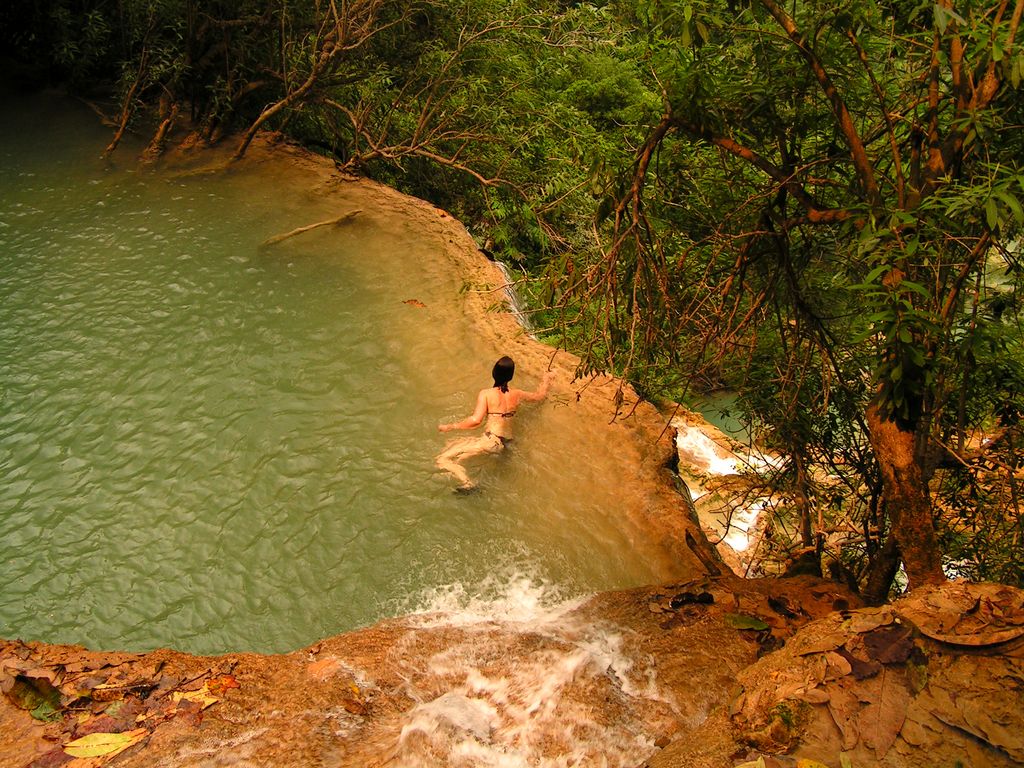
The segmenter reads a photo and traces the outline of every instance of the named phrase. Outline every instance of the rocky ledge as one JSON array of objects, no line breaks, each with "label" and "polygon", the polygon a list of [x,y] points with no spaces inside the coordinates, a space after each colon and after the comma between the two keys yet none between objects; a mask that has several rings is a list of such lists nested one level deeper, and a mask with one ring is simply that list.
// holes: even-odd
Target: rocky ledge
[{"label": "rocky ledge", "polygon": [[52,766],[350,766],[419,765],[808,766],[1020,765],[1024,760],[1024,591],[996,585],[957,583],[917,591],[889,606],[866,608],[835,585],[804,577],[751,581],[722,577],[597,595],[524,622],[485,617],[455,621],[450,616],[426,615],[389,621],[288,654],[200,657],[164,650],[144,654],[100,653],[77,647],[8,641],[0,644],[0,765],[14,768]]}]

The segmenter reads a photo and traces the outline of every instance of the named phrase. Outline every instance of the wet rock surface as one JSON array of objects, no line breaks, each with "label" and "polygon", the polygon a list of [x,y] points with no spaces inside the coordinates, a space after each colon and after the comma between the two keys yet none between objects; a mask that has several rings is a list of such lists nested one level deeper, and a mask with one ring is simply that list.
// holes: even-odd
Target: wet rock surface
[{"label": "wet rock surface", "polygon": [[[732,766],[770,756],[764,765],[809,765],[808,759],[827,765],[933,766],[938,765],[1013,766],[1024,762],[1024,591],[999,585],[954,583],[918,590],[888,606],[837,611],[800,629],[784,646],[738,674],[738,688],[727,709],[718,711],[702,726],[652,759],[649,766]],[[718,743],[717,753],[707,746]]]},{"label": "wet rock surface", "polygon": [[[631,766],[704,721],[712,709],[725,705],[736,675],[769,647],[843,598],[826,585],[791,582],[770,593],[729,578],[602,594],[582,603],[566,604],[522,622],[490,617],[468,619],[436,614],[386,622],[285,655],[236,654],[219,657],[196,657],[164,650],[146,654],[103,654],[76,647],[9,641],[0,646],[0,734],[0,766],[77,765],[75,745],[91,733],[104,735],[89,765],[146,766],[217,765],[490,765],[500,758],[510,765],[597,764]],[[759,628],[737,627],[737,615]]]},{"label": "wet rock surface", "polygon": [[[75,647],[7,641],[0,648],[0,766],[204,766],[237,765],[339,766],[556,765],[664,766],[813,765],[809,760],[828,766],[1019,765],[1024,759],[1021,701],[1024,672],[1024,592],[1005,587],[956,583],[916,592],[888,607],[862,608],[841,587],[809,578],[750,581],[725,577],[596,595],[585,602],[558,606],[526,621],[430,614],[391,621],[330,639],[291,654],[199,657],[162,650],[147,654],[103,654]],[[75,744],[93,734],[101,751],[76,758]]]}]

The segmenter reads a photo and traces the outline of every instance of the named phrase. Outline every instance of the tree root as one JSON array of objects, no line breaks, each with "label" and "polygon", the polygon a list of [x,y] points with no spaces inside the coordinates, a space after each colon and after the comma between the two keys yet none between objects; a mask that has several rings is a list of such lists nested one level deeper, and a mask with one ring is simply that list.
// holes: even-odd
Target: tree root
[{"label": "tree root", "polygon": [[271,237],[261,243],[261,248],[277,244],[287,239],[321,227],[341,224],[350,220],[362,212],[361,208],[346,213],[338,217],[297,228],[288,232]]}]

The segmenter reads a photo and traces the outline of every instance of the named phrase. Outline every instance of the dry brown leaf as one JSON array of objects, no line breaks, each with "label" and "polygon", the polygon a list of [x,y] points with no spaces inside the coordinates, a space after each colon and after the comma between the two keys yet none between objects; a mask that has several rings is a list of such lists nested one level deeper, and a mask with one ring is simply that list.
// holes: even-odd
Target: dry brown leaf
[{"label": "dry brown leaf", "polygon": [[1006,752],[1017,762],[1024,762],[1024,730],[1021,726],[1023,718],[1020,708],[1015,708],[1009,711],[988,697],[958,696],[956,703],[969,732],[979,736],[986,742]]},{"label": "dry brown leaf", "polygon": [[777,701],[783,701],[787,699],[797,697],[800,692],[807,690],[807,686],[801,681],[788,679],[775,687]]},{"label": "dry brown leaf", "polygon": [[198,690],[184,692],[180,691],[176,691],[172,694],[171,699],[176,705],[183,701],[192,702],[199,705],[200,709],[205,709],[221,700],[211,694],[206,684]]},{"label": "dry brown leaf", "polygon": [[928,715],[914,708],[910,708],[907,713],[900,731],[899,736],[908,744],[915,747],[920,747],[930,742],[929,730],[917,718]]},{"label": "dry brown leaf", "polygon": [[1003,750],[1015,761],[1024,763],[1024,729],[1020,728],[1021,718],[1019,705],[1011,694],[1008,701],[1003,701],[995,694],[986,696],[982,693],[970,696],[962,692],[955,698],[951,692],[931,684],[919,697],[934,717],[946,725],[970,734],[980,741]]},{"label": "dry brown leaf", "polygon": [[841,647],[837,652],[845,658],[850,665],[852,674],[856,680],[862,680],[867,679],[876,675],[883,669],[882,664],[876,661],[863,659],[856,655],[851,651]]},{"label": "dry brown leaf", "polygon": [[844,633],[836,632],[809,642],[797,651],[798,654],[804,656],[816,653],[822,653],[835,650],[843,646],[847,639],[847,637]]},{"label": "dry brown leaf", "polygon": [[850,751],[857,745],[860,739],[860,733],[857,723],[861,705],[856,694],[845,686],[846,680],[839,680],[828,687],[830,697],[828,708],[831,715],[842,736],[842,747],[844,751]]},{"label": "dry brown leaf", "polygon": [[831,698],[830,694],[825,690],[818,688],[797,692],[793,698],[813,704],[824,704],[829,702]]},{"label": "dry brown leaf", "polygon": [[911,631],[908,627],[897,624],[878,628],[862,635],[865,650],[869,658],[884,664],[901,664],[909,658],[914,648]]},{"label": "dry brown leaf", "polygon": [[1007,642],[1024,636],[1024,626],[1013,627],[995,628],[964,633],[937,632],[918,627],[922,633],[935,640],[946,643],[963,646],[978,647],[997,644]]},{"label": "dry brown leaf", "polygon": [[883,626],[889,625],[895,620],[895,616],[893,612],[890,608],[881,608],[877,609],[862,609],[853,614],[849,620],[850,630],[856,633],[862,633],[871,631]]},{"label": "dry brown leaf", "polygon": [[941,590],[913,594],[896,605],[900,615],[910,621],[927,637],[946,643],[975,647],[1004,643],[1024,636],[1024,598],[1019,590],[999,585],[958,583],[944,586]]},{"label": "dry brown leaf", "polygon": [[737,716],[744,708],[747,702],[747,696],[746,692],[742,691],[731,701],[729,709],[729,714],[731,718]]},{"label": "dry brown leaf", "polygon": [[850,674],[852,669],[849,661],[841,654],[834,652],[825,653],[823,657],[825,664],[825,672],[822,680],[827,681],[834,680]]},{"label": "dry brown leaf", "polygon": [[891,669],[883,669],[879,675],[869,681],[870,687],[874,689],[867,698],[869,703],[859,712],[858,725],[864,744],[875,752],[876,757],[879,761],[886,755],[902,729],[906,718],[907,708],[912,698],[911,693],[901,673]]}]

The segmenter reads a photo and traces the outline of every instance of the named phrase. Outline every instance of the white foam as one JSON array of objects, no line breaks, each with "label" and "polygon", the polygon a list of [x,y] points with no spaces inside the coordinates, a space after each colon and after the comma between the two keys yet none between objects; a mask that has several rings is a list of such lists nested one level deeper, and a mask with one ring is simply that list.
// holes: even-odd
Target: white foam
[{"label": "white foam", "polygon": [[685,425],[679,425],[676,441],[677,448],[691,467],[697,471],[715,476],[725,476],[737,474],[739,470],[739,461],[736,456],[728,452],[716,443],[707,435],[696,427]]},{"label": "white foam", "polygon": [[627,692],[639,690],[622,671],[633,667],[630,661],[613,657],[618,651],[616,643],[603,647],[572,647],[564,651],[548,650],[510,666],[499,674],[490,676],[473,667],[467,669],[463,681],[441,695],[414,706],[400,735],[395,753],[403,765],[430,765],[440,754],[444,765],[494,766],[498,768],[556,768],[573,765],[632,766],[653,750],[653,735],[645,735],[637,721],[598,727],[594,722],[590,701],[617,697],[624,698],[621,708],[633,712],[643,704]]},{"label": "white foam", "polygon": [[[686,465],[694,474],[715,477],[725,477],[738,475],[745,470],[757,472],[779,467],[785,458],[754,450],[738,454],[725,448],[696,426],[676,422],[677,434],[676,443],[681,463]],[[748,550],[756,537],[758,522],[770,502],[768,496],[749,499],[739,507],[712,514],[725,529],[722,541],[738,553]],[[696,501],[708,494],[708,489],[698,482],[689,483],[692,498]]]},{"label": "white foam", "polygon": [[723,540],[737,552],[744,552],[749,548],[756,534],[757,526],[760,515],[764,512],[769,500],[765,498],[759,498],[738,509],[734,510],[729,519],[729,525]]},{"label": "white foam", "polygon": [[632,767],[653,752],[656,735],[644,729],[678,717],[678,707],[658,688],[656,671],[648,658],[631,658],[624,630],[572,614],[583,598],[564,599],[553,586],[521,574],[489,579],[475,591],[458,584],[432,590],[422,596],[419,615],[413,621],[417,628],[459,628],[470,634],[454,636],[449,645],[409,671],[407,693],[418,703],[408,712],[393,752],[392,763],[412,767],[437,765],[506,768],[565,768],[583,766]]},{"label": "white foam", "polygon": [[479,740],[486,740],[498,723],[498,713],[496,708],[483,699],[472,697],[451,691],[446,693],[431,701],[418,705],[411,711],[410,722],[401,729],[400,741],[404,741],[410,732],[419,731],[432,735],[445,724],[454,730]]},{"label": "white foam", "polygon": [[416,617],[421,626],[440,624],[447,626],[464,626],[497,622],[534,625],[552,623],[580,605],[585,597],[566,598],[558,586],[516,570],[488,576],[483,582],[471,587],[458,583],[429,588],[421,593],[416,604],[409,613]]}]

